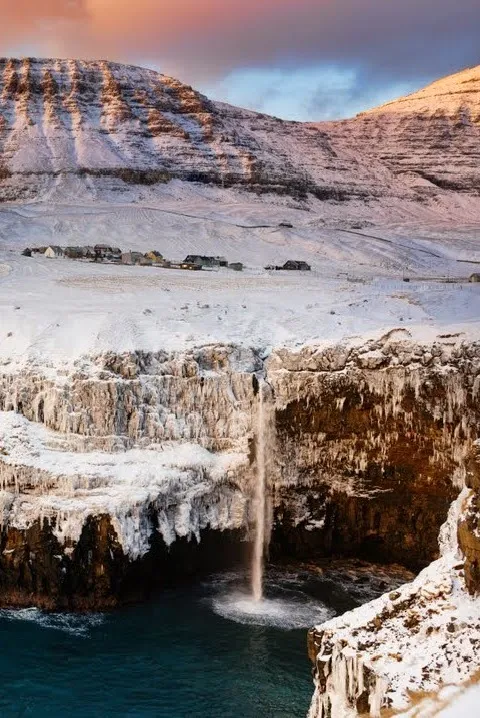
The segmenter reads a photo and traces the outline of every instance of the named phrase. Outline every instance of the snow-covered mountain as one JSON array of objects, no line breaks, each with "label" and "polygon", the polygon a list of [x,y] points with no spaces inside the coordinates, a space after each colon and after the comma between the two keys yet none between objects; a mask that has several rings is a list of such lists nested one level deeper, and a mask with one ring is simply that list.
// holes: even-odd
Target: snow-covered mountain
[{"label": "snow-covered mountain", "polygon": [[470,70],[434,84],[426,90],[345,122],[312,124],[286,121],[212,101],[181,82],[153,71],[107,62],[88,62],[72,60],[0,59],[0,197],[11,199],[40,190],[46,178],[75,173],[87,179],[108,175],[132,184],[153,184],[175,178],[213,182],[227,186],[238,183],[259,190],[336,200],[393,196],[417,200],[446,187],[473,190],[478,182],[480,69]]},{"label": "snow-covered mountain", "polygon": [[328,134],[331,145],[339,153],[350,147],[355,147],[364,162],[369,158],[383,164],[396,175],[397,179],[422,178],[434,187],[451,190],[478,193],[480,181],[480,65],[436,81],[420,91],[361,114],[352,120],[316,125]]},{"label": "snow-covered mountain", "polygon": [[112,174],[132,183],[151,183],[172,177],[213,181],[221,184],[244,183],[253,185],[286,186],[292,191],[310,184],[312,190],[326,193],[357,192],[365,185],[375,192],[385,180],[384,168],[354,167],[357,163],[348,157],[337,157],[324,133],[312,126],[288,122],[209,101],[206,97],[176,80],[152,71],[105,62],[13,59],[0,61],[0,164],[6,177],[11,173],[46,173],[81,172],[89,175]]}]

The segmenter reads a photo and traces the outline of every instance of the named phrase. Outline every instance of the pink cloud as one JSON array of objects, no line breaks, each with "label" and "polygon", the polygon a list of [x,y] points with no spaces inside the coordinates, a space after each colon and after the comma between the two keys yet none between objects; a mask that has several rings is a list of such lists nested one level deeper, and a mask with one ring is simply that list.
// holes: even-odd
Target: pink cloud
[{"label": "pink cloud", "polygon": [[288,0],[90,0],[0,0],[0,54],[7,54],[17,47],[30,47],[39,54],[102,58],[157,63],[167,72],[174,72],[192,81],[223,76],[236,67],[323,63],[351,64],[382,68],[389,72],[431,72],[435,64],[439,72],[469,63],[477,51],[473,32],[480,22],[480,7],[477,0],[457,0],[454,8],[449,0]]}]

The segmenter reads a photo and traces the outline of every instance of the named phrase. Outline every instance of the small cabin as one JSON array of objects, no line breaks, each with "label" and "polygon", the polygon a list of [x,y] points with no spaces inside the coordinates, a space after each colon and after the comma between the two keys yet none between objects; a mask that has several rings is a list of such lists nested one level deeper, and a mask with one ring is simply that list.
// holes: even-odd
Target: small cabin
[{"label": "small cabin", "polygon": [[283,270],[306,271],[311,271],[311,266],[304,261],[294,260],[288,260],[282,267]]},{"label": "small cabin", "polygon": [[121,253],[121,260],[122,264],[129,265],[139,265],[148,261],[141,252],[133,251],[126,252]]},{"label": "small cabin", "polygon": [[91,259],[95,258],[95,250],[93,246],[83,246],[81,249],[82,254],[82,258],[87,259]]},{"label": "small cabin", "polygon": [[480,283],[480,273],[472,273],[474,274],[470,275],[469,280],[470,283]]},{"label": "small cabin", "polygon": [[45,251],[44,256],[50,258],[57,258],[64,257],[64,253],[63,249],[59,246],[51,245],[53,246],[48,246]]},{"label": "small cabin", "polygon": [[70,246],[65,248],[64,252],[64,256],[70,259],[79,259],[83,258],[83,255],[82,248],[78,246]]},{"label": "small cabin", "polygon": [[228,263],[228,268],[233,270],[236,271],[243,271],[244,266],[243,263],[239,262],[234,262],[229,264]]},{"label": "small cabin", "polygon": [[148,259],[154,264],[163,264],[164,262],[164,258],[162,254],[156,250],[153,250],[146,253],[145,256]]}]

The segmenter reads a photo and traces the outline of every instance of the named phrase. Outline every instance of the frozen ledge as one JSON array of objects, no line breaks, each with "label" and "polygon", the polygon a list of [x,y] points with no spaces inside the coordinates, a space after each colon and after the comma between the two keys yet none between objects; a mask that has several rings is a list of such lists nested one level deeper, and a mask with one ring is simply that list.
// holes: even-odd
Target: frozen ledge
[{"label": "frozen ledge", "polygon": [[441,558],[430,565],[411,583],[364,606],[312,629],[309,634],[309,652],[315,666],[315,689],[308,718],[347,718],[360,715],[418,715],[412,711],[412,698],[416,695],[434,694],[448,686],[456,686],[471,679],[480,668],[480,601],[469,595],[464,582],[463,562],[458,552],[457,523],[467,495],[465,489],[452,507],[440,536]]},{"label": "frozen ledge", "polygon": [[239,453],[213,453],[193,443],[152,444],[150,448],[109,453],[100,451],[81,453],[72,449],[75,437],[63,435],[36,424],[13,412],[0,412],[0,513],[3,528],[27,529],[37,521],[49,523],[54,534],[66,550],[77,542],[88,519],[93,516],[109,516],[125,555],[134,560],[144,555],[149,549],[152,532],[159,531],[168,546],[178,537],[196,537],[199,541],[201,531],[207,527],[220,530],[237,529],[248,525],[247,499],[239,483],[248,464],[247,456]]}]

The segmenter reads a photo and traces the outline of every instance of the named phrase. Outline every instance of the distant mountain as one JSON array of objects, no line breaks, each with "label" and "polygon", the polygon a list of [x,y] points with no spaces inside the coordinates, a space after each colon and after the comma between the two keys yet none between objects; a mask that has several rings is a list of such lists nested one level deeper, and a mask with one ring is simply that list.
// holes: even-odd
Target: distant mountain
[{"label": "distant mountain", "polygon": [[69,174],[81,177],[98,188],[105,177],[119,184],[150,185],[176,178],[226,186],[239,185],[258,192],[271,192],[336,201],[358,199],[369,202],[382,197],[398,197],[419,200],[446,188],[476,193],[479,185],[480,119],[480,69],[467,71],[440,81],[417,93],[347,121],[314,124],[290,122],[212,101],[190,87],[154,71],[107,62],[88,62],[72,60],[4,59],[0,61],[0,199],[14,199],[42,192],[53,179]]}]

